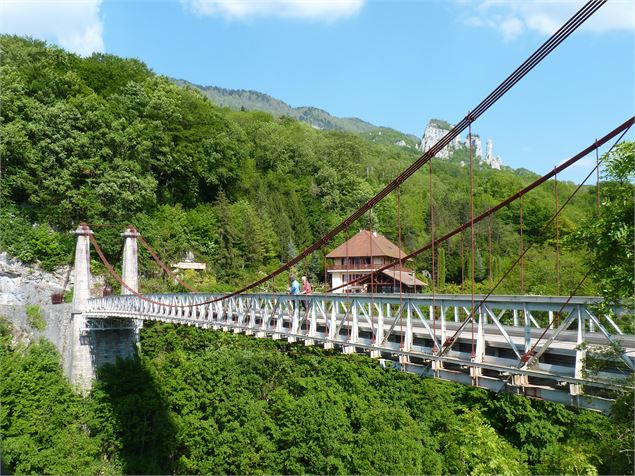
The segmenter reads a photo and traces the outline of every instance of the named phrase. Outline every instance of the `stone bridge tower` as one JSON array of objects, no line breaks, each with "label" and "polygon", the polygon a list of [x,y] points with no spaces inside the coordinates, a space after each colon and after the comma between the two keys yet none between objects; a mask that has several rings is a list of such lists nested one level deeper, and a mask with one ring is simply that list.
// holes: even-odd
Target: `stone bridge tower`
[{"label": "stone bridge tower", "polygon": [[[75,232],[77,239],[74,272],[74,287],[71,322],[71,362],[68,366],[70,382],[83,394],[87,394],[96,375],[97,367],[106,364],[114,364],[120,358],[130,358],[135,354],[142,320],[135,322],[129,319],[115,318],[101,319],[91,318],[88,312],[88,304],[91,294],[90,251],[90,239],[93,234],[88,225],[81,223]],[[138,233],[131,225],[122,235],[124,239],[124,250],[122,278],[131,290],[138,291],[137,241]],[[130,290],[122,286],[122,294],[133,294]]]}]

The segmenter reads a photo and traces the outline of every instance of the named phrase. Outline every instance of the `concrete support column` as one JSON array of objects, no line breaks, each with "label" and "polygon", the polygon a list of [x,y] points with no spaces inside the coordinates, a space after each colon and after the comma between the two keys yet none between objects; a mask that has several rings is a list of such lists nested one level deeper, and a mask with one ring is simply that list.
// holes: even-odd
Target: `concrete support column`
[{"label": "concrete support column", "polygon": [[[579,306],[577,309],[577,339],[575,367],[574,376],[579,379],[583,378],[584,363],[586,358],[586,350],[580,349],[585,340],[585,320],[582,315]],[[580,395],[582,392],[582,386],[578,384],[570,384],[570,391],[571,395]]]},{"label": "concrete support column", "polygon": [[[133,291],[138,293],[138,246],[137,239],[140,235],[133,225],[129,225],[128,227],[121,235],[124,239],[122,270],[122,280],[129,287],[121,286],[121,295],[132,295]],[[143,326],[143,319],[135,319],[135,334],[134,339],[137,346],[140,341],[140,330]]]},{"label": "concrete support column", "polygon": [[123,286],[121,289],[121,295],[126,295],[133,294],[131,290],[138,292],[138,255],[137,238],[139,234],[133,225],[129,225],[127,229],[121,235],[124,239],[122,271],[122,279],[130,289]]},{"label": "concrete support column", "polygon": [[90,269],[90,238],[92,232],[86,223],[81,223],[75,232],[77,239],[74,268],[74,285],[72,307],[72,330],[73,334],[70,371],[69,377],[72,384],[83,394],[87,394],[90,389],[91,383],[94,377],[94,369],[91,354],[90,341],[86,326],[86,319],[83,312],[87,310],[87,306],[90,295],[91,276]]},{"label": "concrete support column", "polygon": [[72,307],[72,313],[81,313],[85,311],[87,306],[87,302],[90,297],[90,286],[91,282],[90,263],[90,236],[93,234],[87,224],[81,223],[75,232],[77,239],[74,268],[74,285]]}]

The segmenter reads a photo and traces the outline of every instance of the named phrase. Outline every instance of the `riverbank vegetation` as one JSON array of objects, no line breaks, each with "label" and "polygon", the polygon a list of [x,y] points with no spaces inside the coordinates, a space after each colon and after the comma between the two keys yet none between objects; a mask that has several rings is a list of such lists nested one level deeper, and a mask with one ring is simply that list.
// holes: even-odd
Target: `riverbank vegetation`
[{"label": "riverbank vegetation", "polygon": [[[288,117],[277,118],[263,112],[233,111],[215,106],[198,92],[178,86],[138,61],[99,53],[85,59],[39,41],[1,35],[0,96],[2,113],[0,154],[3,158],[0,221],[0,248],[27,262],[38,262],[48,269],[71,262],[74,242],[71,232],[82,220],[94,225],[93,229],[109,260],[118,267],[121,260],[121,231],[133,222],[166,263],[181,261],[188,251],[208,265],[207,272],[187,277],[202,291],[224,291],[253,281],[290,258],[342,220],[417,159],[415,150],[374,142],[359,134],[317,130]],[[451,160],[434,159],[432,196],[425,167],[401,186],[400,207],[393,193],[351,227],[351,234],[369,226],[398,243],[401,222],[401,247],[410,252],[429,242],[432,234],[431,201],[435,204],[435,232],[437,237],[470,219],[467,151],[459,150]],[[555,183],[550,180],[523,199],[523,245],[534,244],[524,261],[523,283],[518,265],[497,289],[499,293],[557,294],[555,227],[541,230],[555,210]],[[477,291],[488,291],[518,256],[520,244],[520,209],[517,201],[476,226],[474,261]],[[536,179],[537,175],[523,169],[493,170],[478,160],[475,169],[475,213],[480,213]],[[470,280],[469,231],[439,246],[437,291],[466,292]],[[584,186],[565,209],[559,221],[560,245],[595,210],[595,186]],[[587,265],[579,243],[560,247],[561,278],[560,293],[566,295],[580,282]],[[300,264],[296,271],[308,275],[319,290],[324,277],[324,254],[344,241],[344,234]],[[159,291],[173,286],[145,252],[141,253],[142,290]],[[432,256],[425,252],[412,263],[421,276],[431,270]],[[594,294],[602,290],[597,280],[587,279],[577,294]],[[575,189],[574,183],[557,183],[561,202]],[[286,288],[286,275],[273,285],[280,290]],[[105,273],[99,262],[93,272]]]},{"label": "riverbank vegetation", "polygon": [[156,324],[144,328],[139,357],[102,368],[90,395],[83,399],[75,394],[62,375],[57,352],[47,341],[14,349],[6,324],[2,330],[0,397],[0,447],[6,467],[17,474],[32,473],[57,474],[565,474],[633,474],[633,408],[632,395],[619,401],[610,417],[589,411],[580,411],[560,405],[507,394],[496,395],[486,391],[385,369],[366,356],[347,356],[317,348],[195,328]]},{"label": "riverbank vegetation", "polygon": [[[206,330],[155,324],[144,328],[138,358],[102,368],[89,396],[79,398],[63,377],[58,354],[50,343],[14,344],[7,325],[0,326],[0,449],[5,467],[17,474],[303,474],[633,474],[633,395],[619,399],[610,417],[549,403],[432,380],[382,368],[365,356],[346,356],[314,348]],[[48,269],[71,262],[75,244],[71,232],[81,220],[90,223],[108,259],[117,267],[121,260],[121,231],[132,222],[167,263],[179,262],[188,251],[208,265],[207,272],[185,276],[202,291],[227,291],[265,275],[331,229],[416,159],[414,151],[349,133],[316,130],[291,118],[219,108],[200,95],[153,73],[142,62],[104,54],[82,58],[32,39],[0,35],[0,80],[1,124],[0,250]],[[556,244],[560,243],[561,294],[566,295],[579,284],[591,264],[594,269],[577,294],[601,294],[618,301],[632,295],[633,143],[620,147],[602,185],[602,209],[596,210],[597,189],[584,185],[559,218],[559,243],[554,228],[541,229],[555,210],[555,183],[550,180],[523,200],[523,243],[535,245],[525,258],[523,284],[517,267],[496,291],[502,293],[556,294]],[[430,205],[433,201],[437,237],[469,219],[469,179],[460,152],[453,159],[433,162],[434,191],[430,194],[426,169],[401,186],[400,203],[391,195],[351,228],[352,233],[369,226],[411,251],[431,241]],[[476,228],[475,265],[476,292],[488,291],[518,256],[520,242],[520,204],[513,203]],[[475,211],[481,212],[538,178],[528,170],[492,170],[478,162],[475,171]],[[437,292],[466,292],[471,256],[460,251],[470,238],[454,237],[439,250]],[[142,251],[140,262],[142,292],[178,290]],[[345,240],[343,235],[297,267],[320,289],[325,253]],[[431,267],[432,257],[424,253],[413,263],[420,275]],[[558,182],[559,197],[568,197],[576,185]],[[286,290],[286,276],[281,276],[272,289]],[[93,273],[106,274],[102,264],[93,262]]]}]

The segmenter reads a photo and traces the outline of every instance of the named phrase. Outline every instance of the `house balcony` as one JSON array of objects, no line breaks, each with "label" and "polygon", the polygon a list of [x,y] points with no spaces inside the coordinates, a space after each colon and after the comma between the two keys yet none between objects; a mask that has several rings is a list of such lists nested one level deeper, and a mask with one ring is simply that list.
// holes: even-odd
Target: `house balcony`
[{"label": "house balcony", "polygon": [[[363,263],[355,264],[351,263],[349,264],[329,264],[326,266],[327,272],[341,272],[364,271],[374,271],[387,265],[391,263]],[[413,272],[411,270],[402,266],[402,272]],[[389,269],[398,270],[400,265],[396,264]]]}]

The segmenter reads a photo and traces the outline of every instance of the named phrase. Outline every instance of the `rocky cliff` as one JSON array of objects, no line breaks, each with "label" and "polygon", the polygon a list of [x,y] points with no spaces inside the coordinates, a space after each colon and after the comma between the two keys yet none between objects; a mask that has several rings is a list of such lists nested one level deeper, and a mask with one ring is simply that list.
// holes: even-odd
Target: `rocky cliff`
[{"label": "rocky cliff", "polygon": [[[445,121],[437,119],[431,119],[428,124],[425,130],[419,147],[422,152],[426,152],[452,129],[453,126]],[[471,142],[475,157],[482,162],[494,169],[500,170],[502,163],[502,159],[498,156],[494,156],[492,152],[493,148],[493,140],[488,138],[485,158],[483,156],[482,143],[479,134],[472,134]],[[440,158],[445,159],[450,158],[455,150],[469,147],[469,136],[465,141],[461,140],[460,134],[449,144],[436,155]]]},{"label": "rocky cliff", "polygon": [[9,257],[4,251],[0,256],[0,305],[51,304],[51,295],[72,289],[72,274],[69,267],[62,267],[52,273],[46,272],[35,266],[28,266],[16,259]]}]

